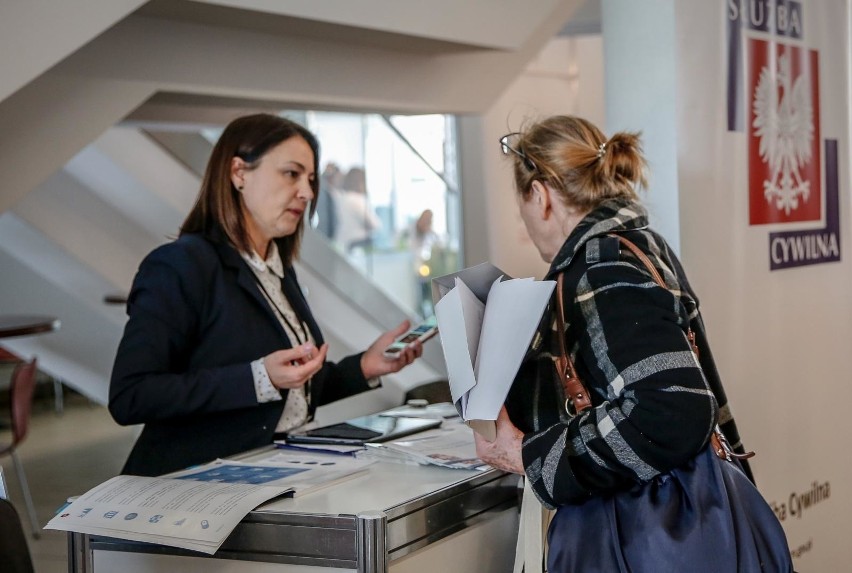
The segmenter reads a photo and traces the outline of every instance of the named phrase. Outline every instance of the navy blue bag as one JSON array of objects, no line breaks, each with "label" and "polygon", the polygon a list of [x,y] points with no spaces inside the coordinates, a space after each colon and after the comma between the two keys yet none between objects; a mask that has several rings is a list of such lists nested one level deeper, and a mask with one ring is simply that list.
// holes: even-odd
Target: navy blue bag
[{"label": "navy blue bag", "polygon": [[784,531],[774,513],[754,486],[736,464],[722,459],[709,446],[685,466],[673,470],[629,491],[605,497],[594,497],[579,505],[565,505],[557,510],[548,532],[549,549],[547,559],[549,573],[681,573],[773,573],[794,571]]},{"label": "navy blue bag", "polygon": [[[717,427],[708,444],[688,463],[624,492],[591,498],[581,504],[561,506],[557,510],[548,530],[547,572],[553,573],[790,573],[794,570],[785,534],[775,514],[740,467],[733,452]],[[569,397],[565,407],[576,413],[591,407],[590,397],[578,376],[568,353],[557,359],[556,365]],[[619,235],[619,240],[639,258],[662,288],[666,285],[648,258],[636,245]],[[557,296],[559,307],[557,316],[560,345],[565,349],[563,296]],[[692,330],[686,334],[698,356]],[[560,275],[556,292],[562,292],[562,279]]]}]

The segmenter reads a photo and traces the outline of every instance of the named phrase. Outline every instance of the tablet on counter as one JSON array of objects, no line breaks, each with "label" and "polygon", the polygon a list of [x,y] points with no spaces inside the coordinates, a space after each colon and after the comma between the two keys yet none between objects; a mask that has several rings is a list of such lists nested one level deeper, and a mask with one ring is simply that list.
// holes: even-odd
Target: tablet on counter
[{"label": "tablet on counter", "polygon": [[344,422],[298,432],[288,433],[286,439],[290,443],[356,445],[370,443],[378,443],[394,440],[418,432],[438,427],[441,423],[440,419],[387,416],[379,414],[375,414],[351,419]]}]

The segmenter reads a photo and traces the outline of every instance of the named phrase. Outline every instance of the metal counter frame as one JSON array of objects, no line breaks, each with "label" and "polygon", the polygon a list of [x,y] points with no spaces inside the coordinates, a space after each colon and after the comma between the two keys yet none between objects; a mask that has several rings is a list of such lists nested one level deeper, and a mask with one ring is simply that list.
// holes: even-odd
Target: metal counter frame
[{"label": "metal counter frame", "polygon": [[93,552],[97,550],[211,558],[354,569],[361,573],[387,573],[390,562],[491,518],[518,504],[518,476],[494,470],[488,470],[392,507],[350,515],[255,511],[248,514],[214,555],[210,556],[177,548],[77,533],[68,533],[69,573],[94,573]]}]

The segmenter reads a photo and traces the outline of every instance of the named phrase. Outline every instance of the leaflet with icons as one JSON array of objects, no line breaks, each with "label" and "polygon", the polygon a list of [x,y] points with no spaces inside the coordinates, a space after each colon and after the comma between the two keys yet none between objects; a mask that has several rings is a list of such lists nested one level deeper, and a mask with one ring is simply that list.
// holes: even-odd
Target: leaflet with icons
[{"label": "leaflet with icons", "polygon": [[353,459],[342,462],[309,456],[294,456],[273,452],[269,458],[251,463],[220,460],[163,477],[117,476],[92,489],[64,507],[44,528],[161,544],[213,554],[248,513],[265,502],[284,494],[303,494],[363,474],[371,461]]}]

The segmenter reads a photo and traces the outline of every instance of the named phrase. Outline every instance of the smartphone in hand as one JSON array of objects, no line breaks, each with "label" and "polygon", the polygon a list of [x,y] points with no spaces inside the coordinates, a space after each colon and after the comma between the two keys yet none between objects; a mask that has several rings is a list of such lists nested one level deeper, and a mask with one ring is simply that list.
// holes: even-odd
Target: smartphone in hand
[{"label": "smartphone in hand", "polygon": [[433,337],[438,331],[436,318],[434,315],[412,328],[398,338],[384,350],[384,356],[388,358],[395,358],[399,356],[399,353],[416,340],[423,342]]}]

